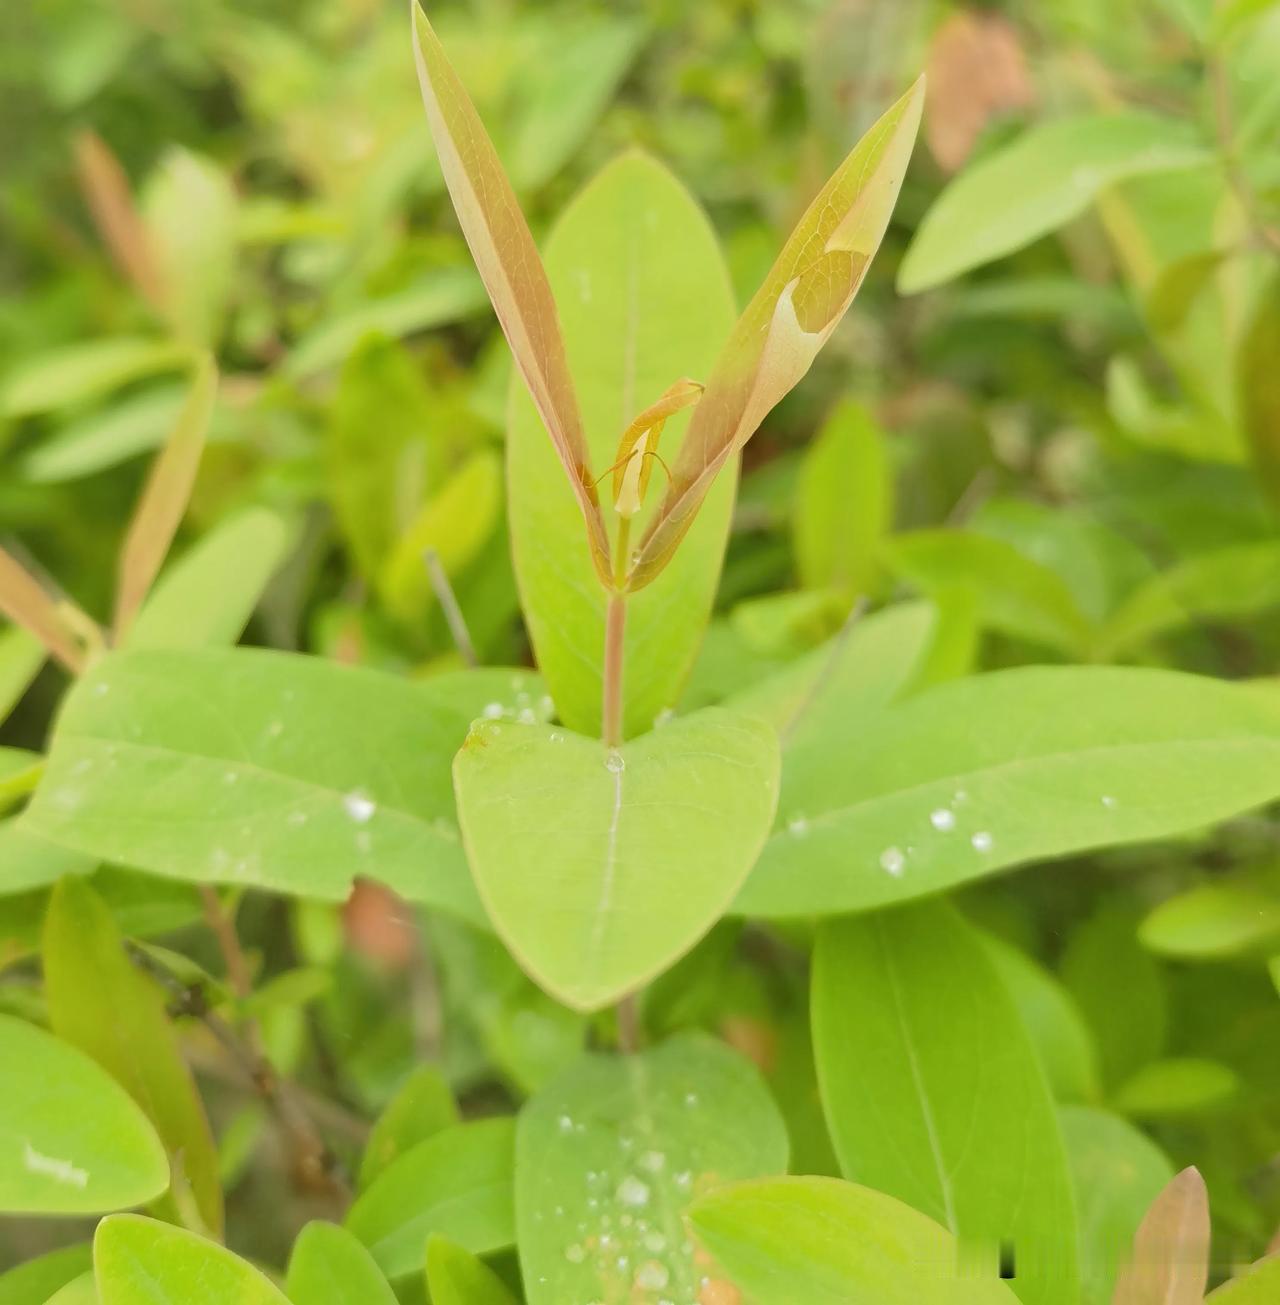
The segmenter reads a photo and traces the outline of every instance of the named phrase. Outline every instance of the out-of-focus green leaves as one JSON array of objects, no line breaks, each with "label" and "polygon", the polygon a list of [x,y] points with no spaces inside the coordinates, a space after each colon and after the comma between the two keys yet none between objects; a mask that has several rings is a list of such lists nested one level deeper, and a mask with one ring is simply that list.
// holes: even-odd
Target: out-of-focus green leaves
[{"label": "out-of-focus green leaves", "polygon": [[363,1190],[389,1165],[416,1144],[459,1122],[458,1109],[448,1085],[434,1066],[422,1065],[413,1071],[377,1120],[365,1145],[359,1172],[359,1187]]},{"label": "out-of-focus green leaves", "polygon": [[426,1256],[427,1287],[434,1305],[515,1305],[514,1298],[501,1281],[478,1257],[436,1233],[428,1240]]},{"label": "out-of-focus green leaves", "polygon": [[5,720],[38,672],[47,654],[40,640],[21,626],[15,625],[0,630],[0,724]]},{"label": "out-of-focus green leaves", "polygon": [[0,393],[0,412],[9,417],[21,417],[59,409],[105,395],[132,381],[160,373],[175,371],[186,365],[191,357],[190,348],[167,340],[119,335],[83,343],[64,346],[32,359],[5,376]]},{"label": "out-of-focus green leaves", "polygon": [[292,1305],[395,1305],[396,1297],[369,1252],[350,1232],[340,1226],[314,1220],[301,1230],[291,1252],[285,1287]]},{"label": "out-of-focus green leaves", "polygon": [[1112,1105],[1118,1110],[1137,1119],[1152,1120],[1181,1116],[1219,1108],[1234,1095],[1239,1086],[1236,1076],[1229,1068],[1211,1061],[1193,1058],[1178,1058],[1149,1062],[1119,1086],[1112,1098]]},{"label": "out-of-focus green leaves", "polygon": [[57,1291],[92,1268],[92,1248],[88,1243],[72,1245],[41,1255],[16,1266],[0,1274],[0,1305],[46,1305],[47,1300]]},{"label": "out-of-focus green leaves", "polygon": [[173,1189],[161,1208],[166,1215],[187,1223],[197,1219],[213,1236],[222,1233],[223,1207],[216,1151],[205,1111],[166,1014],[164,993],[130,961],[111,913],[88,885],[79,879],[65,879],[55,888],[44,927],[42,954],[51,1027],[62,1037],[88,1054],[117,1080],[153,1122],[169,1156]]},{"label": "out-of-focus green leaves", "polygon": [[1158,905],[1142,922],[1138,934],[1144,946],[1158,954],[1189,960],[1205,960],[1244,954],[1264,954],[1280,941],[1280,876],[1273,870],[1241,873],[1189,888]]},{"label": "out-of-focus green leaves", "polygon": [[1270,278],[1258,296],[1256,306],[1240,347],[1238,367],[1241,406],[1248,443],[1261,478],[1273,496],[1280,495],[1280,381],[1274,361],[1280,354],[1280,272]]}]

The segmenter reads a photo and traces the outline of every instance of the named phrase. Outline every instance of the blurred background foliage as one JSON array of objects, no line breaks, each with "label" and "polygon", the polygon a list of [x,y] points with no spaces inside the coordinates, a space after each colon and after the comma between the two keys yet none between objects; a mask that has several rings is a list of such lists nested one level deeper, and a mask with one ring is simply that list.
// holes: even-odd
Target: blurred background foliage
[{"label": "blurred background foliage", "polygon": [[[539,238],[580,184],[617,151],[636,145],[664,159],[709,210],[744,303],[807,199],[883,107],[924,66],[931,76],[925,131],[885,246],[859,299],[808,379],[750,444],[718,609],[686,703],[713,702],[837,631],[858,594],[877,604],[914,591],[932,597],[950,621],[953,671],[1047,661],[1140,662],[1233,677],[1273,677],[1280,648],[1280,263],[1280,4],[1252,0],[1054,0],[967,6],[935,0],[441,1],[430,14],[493,135]],[[196,351],[213,350],[222,374],[216,416],[178,552],[217,537],[265,554],[272,574],[247,640],[425,675],[460,662],[421,557],[436,550],[484,663],[528,661],[504,524],[502,446],[510,362],[454,219],[424,125],[403,4],[365,0],[40,0],[0,12],[0,539],[90,613],[108,606],[117,545],[153,452],[171,426]],[[1147,1123],[1175,1161],[1204,1168],[1227,1245],[1258,1254],[1280,1219],[1280,1009],[1256,956],[1278,949],[1275,826],[1257,819],[1178,846],[1094,855],[1052,878],[1023,873],[964,895],[976,918],[1060,975],[1099,1048],[1099,1077],[1078,1089]],[[449,1080],[472,1101],[533,1088],[582,1041],[582,1022],[538,996],[491,940],[438,922],[428,935],[444,991],[423,999],[416,936],[384,894],[360,893],[346,909],[251,902],[245,929],[266,973],[303,973],[263,1018],[280,1063],[329,1077],[359,1114],[383,1105],[445,1010]],[[649,995],[651,1026],[714,1025],[772,1070],[780,1097],[804,1098],[807,1062],[798,983],[768,974],[727,923]],[[297,1217],[278,1210],[256,1170],[236,1215],[240,1244],[274,1254]],[[48,667],[3,726],[5,743],[39,748],[64,679]],[[219,1119],[225,1176],[234,1183],[263,1125],[251,1106]],[[817,1125],[797,1164],[816,1172],[832,1163]],[[30,660],[22,635],[3,631],[0,662]],[[1207,878],[1220,899],[1187,907],[1180,894]]]}]

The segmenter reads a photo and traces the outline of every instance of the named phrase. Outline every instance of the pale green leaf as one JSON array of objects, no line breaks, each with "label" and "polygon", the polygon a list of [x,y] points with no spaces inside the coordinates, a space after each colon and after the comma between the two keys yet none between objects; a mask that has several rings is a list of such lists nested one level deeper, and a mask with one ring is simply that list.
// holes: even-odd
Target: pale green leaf
[{"label": "pale green leaf", "polygon": [[672,722],[617,749],[553,727],[480,721],[473,729],[454,764],[459,819],[473,875],[495,929],[528,974],[554,997],[577,1010],[597,1010],[646,983],[691,947],[719,919],[751,867],[771,820],[778,780],[779,756],[775,732],[758,720],[713,708]]},{"label": "pale green leaf", "polygon": [[95,1274],[91,1271],[82,1274],[66,1284],[45,1302],[45,1305],[100,1305],[100,1298],[97,1291]]},{"label": "pale green leaf", "polygon": [[391,1163],[416,1144],[459,1122],[458,1108],[447,1082],[435,1065],[421,1065],[414,1069],[375,1122],[365,1146],[359,1172],[359,1187],[362,1191]]},{"label": "pale green leaf", "polygon": [[449,767],[454,752],[497,681],[510,685],[511,673],[490,672],[476,677],[419,682],[275,651],[209,650],[121,652],[105,657],[73,688],[60,714],[44,780],[23,817],[24,827],[61,845],[172,877],[200,882],[240,883],[329,900],[344,900],[357,873],[379,879],[409,898],[484,922],[457,835]]},{"label": "pale green leaf", "polygon": [[0,1274],[0,1305],[44,1305],[52,1294],[92,1268],[92,1252],[89,1243],[69,1246],[40,1255]]},{"label": "pale green leaf", "polygon": [[1208,153],[1182,121],[1133,110],[1068,117],[1031,127],[1015,141],[974,163],[949,184],[926,216],[900,267],[898,286],[903,293],[914,293],[937,286],[971,269],[1004,256],[1053,231],[1084,212],[1100,191],[1124,179],[1149,173],[1191,168],[1208,162]]},{"label": "pale green leaf", "polygon": [[1154,1200],[1135,1233],[1131,1252],[1120,1274],[1113,1297],[1113,1305],[1201,1305],[1208,1276],[1210,1232],[1208,1194],[1199,1172],[1193,1166],[1175,1176]]},{"label": "pale green leaf", "polygon": [[427,1245],[426,1262],[427,1285],[433,1305],[516,1305],[515,1300],[501,1281],[477,1256],[438,1234],[430,1238]]},{"label": "pale green leaf", "polygon": [[121,1087],[81,1051],[46,1032],[8,1015],[0,1015],[0,1211],[9,1214],[95,1214],[139,1204],[159,1196],[169,1184],[169,1171],[162,1145],[147,1119]]},{"label": "pale green leaf", "polygon": [[183,1211],[192,1201],[210,1234],[221,1235],[224,1211],[215,1144],[204,1108],[166,1012],[166,993],[131,962],[109,909],[85,881],[66,878],[53,891],[43,930],[42,959],[50,1023],[56,1033],[92,1057],[129,1093],[153,1123],[171,1160],[174,1187],[162,1208],[170,1216]]},{"label": "pale green leaf", "polygon": [[289,1305],[279,1290],[250,1264],[217,1244],[188,1231],[136,1215],[113,1215],[99,1223],[94,1240],[94,1261],[100,1305],[231,1305]]},{"label": "pale green leaf", "polygon": [[1257,299],[1237,352],[1237,382],[1243,429],[1260,477],[1274,499],[1280,496],[1280,411],[1280,378],[1274,361],[1280,353],[1280,274],[1275,274],[1267,281]]},{"label": "pale green leaf", "polygon": [[1059,1112],[1076,1201],[1079,1224],[1082,1305],[1108,1305],[1123,1255],[1148,1207],[1173,1176],[1173,1167],[1163,1153],[1142,1133],[1118,1116],[1081,1106],[1065,1106]]},{"label": "pale green leaf", "polygon": [[63,876],[88,874],[96,868],[96,859],[50,842],[19,826],[17,818],[0,820],[0,895],[26,892],[55,882]]},{"label": "pale green leaf", "polygon": [[347,1215],[346,1227],[367,1247],[384,1273],[394,1280],[422,1271],[428,1237],[440,1232],[472,1252],[484,1253],[511,1245],[515,1238],[513,1199],[514,1120],[497,1118],[447,1127],[414,1146],[388,1165],[358,1198]]},{"label": "pale green leaf", "polygon": [[[546,245],[547,270],[561,313],[568,360],[579,390],[592,463],[601,473],[613,463],[619,438],[633,418],[682,375],[703,380],[733,322],[733,301],[722,256],[707,218],[681,184],[657,161],[633,150],[612,162],[587,185],[565,211]],[[509,508],[516,573],[537,658],[565,724],[584,733],[599,733],[606,593],[596,579],[576,506],[530,399],[513,387],[507,443]],[[716,589],[735,490],[736,462],[717,487],[696,530],[662,582],[628,600],[624,671],[625,735],[633,736],[649,729],[660,712],[674,706],[701,640]],[[670,417],[659,453],[668,461],[686,427],[685,415]],[[617,533],[617,515],[608,508],[609,530]]]},{"label": "pale green leaf", "polygon": [[1280,1254],[1274,1254],[1260,1260],[1209,1294],[1205,1305],[1272,1305],[1280,1296]]},{"label": "pale green leaf", "polygon": [[1157,1120],[1182,1117],[1220,1108],[1235,1095],[1240,1086],[1237,1076],[1229,1067],[1214,1061],[1188,1057],[1156,1060],[1142,1066],[1114,1092],[1110,1104],[1118,1111],[1140,1119]]},{"label": "pale green leaf", "polygon": [[734,908],[744,914],[793,915],[856,910],[927,894],[1010,866],[1086,848],[1151,840],[1195,830],[1270,800],[1280,793],[1280,715],[1246,689],[1195,675],[1126,668],[1043,668],[997,672],[939,685],[877,715],[835,750],[798,744],[789,751],[776,829]]},{"label": "pale green leaf", "polygon": [[528,1103],[520,1116],[517,1144],[517,1213],[521,1262],[530,1305],[561,1305],[566,1301],[693,1299],[705,1272],[687,1241],[683,1218],[692,1200],[727,1182],[784,1171],[789,1153],[785,1126],[757,1071],[736,1053],[700,1035],[683,1035],[636,1056],[586,1056]]},{"label": "pale green leaf", "polygon": [[346,1229],[331,1223],[313,1220],[301,1230],[291,1251],[285,1287],[292,1305],[396,1305],[396,1296],[367,1249]]},{"label": "pale green leaf", "polygon": [[63,346],[29,359],[7,375],[0,390],[0,415],[22,417],[57,410],[106,394],[128,383],[158,373],[174,371],[189,364],[190,350],[170,341],[143,337],[116,336]]},{"label": "pale green leaf", "polygon": [[44,644],[33,634],[20,625],[0,629],[0,725],[4,722],[24,695],[41,668],[47,655]]},{"label": "pale green leaf", "polygon": [[1138,934],[1143,945],[1158,954],[1187,959],[1206,959],[1273,950],[1280,941],[1280,875],[1273,872],[1239,874],[1202,883],[1162,902],[1142,922]]},{"label": "pale green leaf", "polygon": [[1006,1241],[1015,1249],[1018,1293],[1026,1305],[1078,1305],[1077,1233],[1063,1142],[1046,1082],[1025,1028],[979,938],[950,905],[923,903],[824,926],[818,938],[813,975],[814,1046],[823,1105],[844,1176],[902,1199],[972,1245],[994,1248]]},{"label": "pale green leaf", "polygon": [[[965,1268],[955,1239],[936,1223],[887,1194],[831,1178],[768,1178],[723,1188],[701,1199],[691,1213],[695,1234],[753,1305],[884,1305],[1014,1305],[1018,1298],[991,1272],[981,1274]],[[725,1300],[739,1299],[726,1291]]]},{"label": "pale green leaf", "polygon": [[290,531],[280,516],[266,508],[248,508],[219,523],[162,573],[130,628],[128,646],[133,649],[178,649],[233,644],[240,638],[267,584],[283,560],[290,541]]}]

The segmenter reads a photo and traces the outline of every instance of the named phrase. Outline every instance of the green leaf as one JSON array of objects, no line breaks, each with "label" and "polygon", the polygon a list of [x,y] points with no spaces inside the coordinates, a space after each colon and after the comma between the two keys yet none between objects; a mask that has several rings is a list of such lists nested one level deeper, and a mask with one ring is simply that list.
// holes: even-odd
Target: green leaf
[{"label": "green leaf", "polygon": [[853,595],[872,593],[880,570],[879,545],[893,521],[893,482],[884,435],[864,406],[846,400],[827,419],[802,460],[792,512],[791,525],[797,569],[801,584],[813,588],[840,586]]},{"label": "green leaf", "polygon": [[1128,110],[1068,117],[1034,126],[1012,143],[986,156],[951,182],[926,215],[901,265],[897,284],[901,293],[910,294],[935,287],[973,268],[1002,257],[1051,232],[1083,213],[1102,190],[1128,178],[1150,173],[1191,168],[1208,162],[1208,152],[1180,120]]},{"label": "green leaf", "polygon": [[364,1149],[359,1172],[359,1189],[363,1190],[394,1161],[418,1143],[459,1122],[458,1108],[448,1084],[439,1070],[431,1065],[421,1065],[413,1070],[374,1124]]},{"label": "green leaf", "polygon": [[39,671],[47,655],[44,646],[37,637],[21,626],[14,625],[0,631],[0,725],[4,722],[21,699]]},{"label": "green leaf", "polygon": [[95,1276],[91,1271],[77,1277],[65,1285],[45,1302],[45,1305],[100,1305]]},{"label": "green leaf", "polygon": [[691,1200],[724,1183],[784,1171],[788,1149],[785,1125],[754,1067],[726,1047],[699,1035],[683,1035],[635,1056],[585,1056],[527,1104],[519,1119],[516,1160],[519,1249],[529,1305],[557,1305],[569,1301],[694,1298],[705,1272],[687,1241],[682,1220]]},{"label": "green leaf", "polygon": [[190,362],[190,350],[171,341],[140,337],[117,336],[64,346],[27,360],[7,376],[0,392],[0,415],[15,417],[37,415],[95,398],[144,377],[185,367]]},{"label": "green leaf", "polygon": [[719,918],[751,868],[771,819],[778,784],[779,754],[774,730],[761,722],[713,707],[672,722],[617,749],[606,750],[600,742],[548,726],[477,722],[454,763],[459,820],[473,875],[495,929],[531,978],[557,999],[579,1011],[599,1009],[649,981],[691,947]]},{"label": "green leaf", "polygon": [[1177,259],[1162,269],[1146,296],[1146,314],[1156,331],[1176,331],[1182,326],[1199,296],[1207,290],[1231,252],[1227,250],[1207,250]]},{"label": "green leaf", "polygon": [[[662,164],[634,150],[613,161],[582,190],[562,215],[546,246],[547,271],[560,313],[568,359],[580,395],[591,463],[601,472],[613,462],[619,437],[635,415],[682,375],[703,378],[733,321],[732,291],[714,232],[695,200]],[[508,486],[514,562],[538,665],[546,676],[563,722],[582,733],[599,733],[606,592],[596,579],[574,500],[532,403],[519,387],[513,387],[508,433]],[[683,552],[659,585],[628,600],[624,671],[626,736],[645,732],[663,710],[675,706],[709,618],[726,541],[737,470],[729,470]],[[661,454],[668,457],[685,430],[685,415],[670,417]],[[618,516],[609,508],[609,529],[616,534]]]},{"label": "green leaf", "polygon": [[737,322],[716,363],[672,469],[668,490],[646,529],[628,576],[630,588],[639,589],[657,577],[690,527],[720,469],[747,443],[769,411],[799,383],[851,304],[884,237],[913,148],[924,102],[923,76],[868,131],[804,212],[765,280]]},{"label": "green leaf", "polygon": [[813,973],[813,1020],[815,1052],[823,1105],[844,1176],[906,1201],[970,1244],[993,1248],[1005,1240],[1014,1246],[1019,1297],[1029,1305],[1078,1305],[1076,1224],[1062,1138],[1044,1077],[1018,1013],[975,932],[945,903],[922,903],[823,926],[818,938]]},{"label": "green leaf", "polygon": [[192,1201],[210,1233],[220,1235],[224,1219],[216,1149],[205,1112],[166,1012],[164,992],[131,963],[111,913],[85,881],[66,878],[53,891],[44,926],[42,957],[50,1022],[54,1032],[87,1053],[117,1080],[153,1122],[170,1158],[174,1185],[165,1206],[166,1213],[184,1213]]},{"label": "green leaf", "polygon": [[1132,668],[1036,668],[996,672],[940,685],[876,715],[838,750],[798,745],[790,749],[777,826],[736,904],[737,913],[776,916],[859,910],[938,891],[1008,866],[1087,848],[1137,842],[1191,831],[1270,800],[1280,793],[1280,716],[1248,690],[1202,677]]},{"label": "green leaf", "polygon": [[1147,1119],[1176,1118],[1218,1108],[1238,1092],[1239,1082],[1235,1073],[1225,1065],[1209,1060],[1186,1057],[1154,1061],[1141,1067],[1115,1091],[1111,1103],[1116,1110],[1131,1116]]},{"label": "green leaf", "polygon": [[1206,1300],[1206,1305],[1271,1305],[1280,1295],[1280,1254],[1274,1254],[1260,1260],[1240,1274],[1210,1293]]},{"label": "green leaf", "polygon": [[981,534],[944,528],[896,535],[887,545],[889,564],[902,578],[931,597],[961,585],[976,591],[982,624],[1006,634],[1080,658],[1087,655],[1092,629],[1066,582],[1048,567],[1030,558],[1008,541]]},{"label": "green leaf", "polygon": [[1142,921],[1138,935],[1144,947],[1161,955],[1186,959],[1208,959],[1273,950],[1280,939],[1280,877],[1273,871],[1226,876],[1194,887],[1164,901]]},{"label": "green leaf", "polygon": [[93,1267],[91,1245],[84,1243],[65,1247],[39,1256],[0,1274],[0,1305],[43,1305],[58,1290]]},{"label": "green leaf", "polygon": [[1207,1190],[1199,1172],[1192,1166],[1175,1176],[1153,1202],[1134,1235],[1132,1252],[1119,1276],[1112,1305],[1201,1305],[1208,1276],[1210,1233],[1210,1221]]},{"label": "green leaf", "polygon": [[992,1274],[963,1274],[957,1242],[933,1221],[884,1193],[835,1179],[811,1177],[766,1179],[725,1187],[702,1198],[693,1209],[690,1220],[700,1241],[754,1305],[890,1305],[1015,1305],[1017,1297]]},{"label": "green leaf", "polygon": [[348,1231],[340,1226],[322,1221],[312,1221],[303,1228],[294,1244],[290,1257],[285,1287],[292,1305],[396,1305],[396,1296],[367,1249]]},{"label": "green leaf", "polygon": [[437,1234],[430,1238],[427,1245],[426,1266],[427,1285],[432,1305],[516,1305],[515,1299],[497,1276],[474,1254]]},{"label": "green leaf", "polygon": [[981,940],[1005,988],[1017,1008],[1057,1101],[1095,1101],[1100,1095],[1097,1055],[1088,1026],[1069,992],[1053,975],[1016,947],[993,935],[981,934]]},{"label": "green leaf", "polygon": [[409,1149],[385,1168],[356,1201],[347,1215],[346,1227],[365,1244],[384,1273],[393,1280],[421,1272],[428,1236],[440,1232],[472,1252],[484,1253],[511,1245],[515,1239],[513,1200],[514,1121],[505,1117],[447,1127]]},{"label": "green leaf", "polygon": [[188,1231],[136,1215],[113,1215],[99,1223],[94,1240],[94,1258],[100,1305],[208,1305],[289,1305],[284,1296],[250,1264],[217,1244]]},{"label": "green leaf", "polygon": [[148,1120],[119,1085],[77,1048],[16,1018],[0,1014],[0,1212],[8,1214],[96,1214],[142,1203],[160,1195],[169,1185],[169,1171],[163,1148]]},{"label": "green leaf", "polygon": [[1128,1246],[1148,1206],[1174,1175],[1168,1159],[1145,1135],[1119,1117],[1102,1111],[1079,1106],[1066,1106],[1059,1113],[1074,1188],[1080,1231],[1081,1305],[1109,1305],[1124,1249]]},{"label": "green leaf", "polygon": [[267,509],[252,507],[230,517],[202,536],[194,546],[163,572],[129,630],[129,648],[172,649],[234,644],[241,636],[266,585],[283,560],[291,535],[281,516]]},{"label": "green leaf", "polygon": [[180,147],[170,147],[148,180],[140,204],[150,252],[156,262],[165,317],[178,337],[200,347],[211,347],[217,342],[233,284],[235,270],[237,203],[232,181],[213,161]]},{"label": "green leaf", "polygon": [[495,675],[478,676],[471,691],[448,678],[423,684],[278,651],[212,650],[117,652],[100,660],[69,694],[59,717],[44,780],[23,818],[24,827],[54,842],[160,874],[200,882],[239,883],[332,900],[345,899],[358,872],[383,881],[405,896],[484,923],[457,836],[448,764],[472,717],[474,693],[491,693]]},{"label": "green leaf", "polygon": [[1280,498],[1280,402],[1280,379],[1274,361],[1280,351],[1280,277],[1279,273],[1271,276],[1259,294],[1237,351],[1237,382],[1242,423],[1258,473],[1273,499]]}]

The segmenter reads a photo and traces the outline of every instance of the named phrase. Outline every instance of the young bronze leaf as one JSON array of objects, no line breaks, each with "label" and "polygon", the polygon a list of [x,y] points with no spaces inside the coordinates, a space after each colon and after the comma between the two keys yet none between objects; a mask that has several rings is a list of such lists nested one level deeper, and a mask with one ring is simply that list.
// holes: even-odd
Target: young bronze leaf
[{"label": "young bronze leaf", "polygon": [[197,471],[216,396],[218,375],[212,356],[206,354],[198,360],[191,387],[166,444],[154,462],[128,530],[119,565],[115,621],[116,642],[122,641],[163,563],[186,508]]},{"label": "young bronze leaf", "polygon": [[612,486],[615,510],[624,518],[634,517],[642,506],[651,474],[658,443],[667,419],[675,413],[697,402],[706,387],[688,378],[682,378],[670,386],[659,399],[640,412],[627,427],[620,440],[614,465]]},{"label": "young bronze leaf", "polygon": [[444,176],[465,237],[520,372],[574,490],[586,523],[593,560],[603,582],[611,583],[608,542],[591,473],[577,399],[568,367],[555,303],[541,259],[509,181],[477,113],[424,13],[413,0],[416,63],[426,112]]},{"label": "young bronze leaf", "polygon": [[60,614],[58,605],[34,577],[5,550],[0,547],[0,611],[33,635],[69,670],[77,672],[83,663],[83,657]]},{"label": "young bronze leaf", "polygon": [[924,81],[922,77],[866,134],[805,212],[765,281],[737,323],[717,363],[680,450],[665,497],[646,532],[628,586],[641,589],[659,574],[692,522],[710,486],[725,462],[745,444],[771,409],[800,381],[852,302],[886,229],[914,143],[923,105]]},{"label": "young bronze leaf", "polygon": [[1207,1190],[1198,1169],[1190,1167],[1177,1174],[1151,1206],[1135,1234],[1131,1258],[1119,1276],[1112,1305],[1200,1305],[1204,1295],[1208,1273],[1210,1226]]}]

